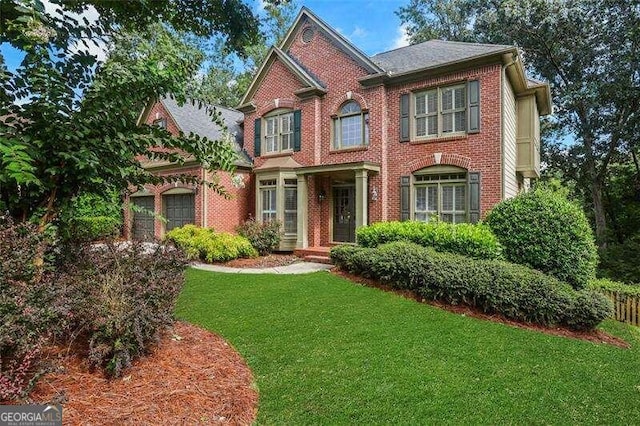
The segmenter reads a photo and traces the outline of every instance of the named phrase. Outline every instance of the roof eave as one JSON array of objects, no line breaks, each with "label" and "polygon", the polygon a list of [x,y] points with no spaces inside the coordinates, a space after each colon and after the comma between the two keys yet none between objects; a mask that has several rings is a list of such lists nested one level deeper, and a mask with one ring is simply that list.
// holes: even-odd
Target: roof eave
[{"label": "roof eave", "polygon": [[359,81],[365,87],[383,84],[399,84],[412,82],[424,79],[427,76],[431,77],[475,67],[501,62],[503,56],[506,52],[513,51],[517,52],[516,47],[479,55],[445,63],[395,74],[387,73],[380,73],[373,75],[360,78]]}]

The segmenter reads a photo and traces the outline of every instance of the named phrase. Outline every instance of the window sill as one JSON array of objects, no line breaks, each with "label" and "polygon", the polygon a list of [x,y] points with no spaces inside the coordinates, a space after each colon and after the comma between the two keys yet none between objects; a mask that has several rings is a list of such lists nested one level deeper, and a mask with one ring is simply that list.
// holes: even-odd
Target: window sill
[{"label": "window sill", "polygon": [[286,150],[288,151],[276,152],[264,153],[259,156],[259,158],[268,158],[289,156],[293,155],[294,151],[292,150]]},{"label": "window sill", "polygon": [[345,153],[352,152],[365,151],[369,149],[369,145],[365,145],[361,146],[353,147],[338,149],[331,149],[328,154],[332,154]]},{"label": "window sill", "polygon": [[431,138],[419,139],[412,139],[409,143],[413,145],[432,143],[445,142],[460,140],[468,140],[468,134],[459,134],[443,136]]}]

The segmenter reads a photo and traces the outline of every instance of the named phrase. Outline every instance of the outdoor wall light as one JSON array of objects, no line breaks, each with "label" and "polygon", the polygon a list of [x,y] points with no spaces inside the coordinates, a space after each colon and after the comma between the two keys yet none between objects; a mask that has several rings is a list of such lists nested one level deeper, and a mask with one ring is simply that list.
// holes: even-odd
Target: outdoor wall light
[{"label": "outdoor wall light", "polygon": [[321,189],[318,194],[318,202],[323,202],[326,198],[326,194],[324,190],[325,189]]},{"label": "outdoor wall light", "polygon": [[378,192],[376,188],[374,186],[371,191],[371,201],[377,201],[378,199]]}]

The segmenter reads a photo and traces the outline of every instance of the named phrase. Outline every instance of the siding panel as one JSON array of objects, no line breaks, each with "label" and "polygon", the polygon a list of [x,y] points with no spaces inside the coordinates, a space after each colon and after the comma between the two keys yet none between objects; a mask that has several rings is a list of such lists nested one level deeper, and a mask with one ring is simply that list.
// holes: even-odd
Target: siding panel
[{"label": "siding panel", "polygon": [[503,144],[503,171],[504,193],[504,199],[516,196],[518,192],[518,187],[516,173],[516,104],[514,92],[506,75],[503,79],[503,91],[504,97],[503,120],[504,125]]}]

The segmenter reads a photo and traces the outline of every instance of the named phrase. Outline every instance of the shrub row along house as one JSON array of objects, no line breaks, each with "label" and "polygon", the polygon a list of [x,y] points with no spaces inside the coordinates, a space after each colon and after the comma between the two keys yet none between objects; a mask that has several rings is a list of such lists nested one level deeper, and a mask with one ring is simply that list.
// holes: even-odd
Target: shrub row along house
[{"label": "shrub row along house", "polygon": [[[149,188],[131,197],[136,204],[152,206],[169,220],[167,224],[134,214],[131,236],[141,235],[153,228],[153,235],[160,238],[165,230],[187,222],[228,231],[251,215],[262,221],[277,219],[284,224],[280,250],[295,250],[354,241],[356,227],[379,221],[412,219],[426,221],[434,217],[451,222],[477,222],[497,203],[529,188],[530,180],[539,176],[539,116],[551,113],[549,85],[527,78],[517,48],[512,46],[463,43],[434,40],[368,56],[307,9],[303,8],[282,43],[270,50],[236,111],[223,109],[228,126],[236,130],[238,150],[242,153],[238,171],[245,179],[245,188],[230,187],[235,197],[231,202],[208,194],[205,188],[173,187]],[[170,131],[192,131],[209,136],[211,121],[189,105],[181,107],[162,99],[144,111],[145,123],[165,123]],[[160,174],[175,171],[170,164],[153,164]],[[191,173],[205,173],[195,164],[188,164]]]}]

